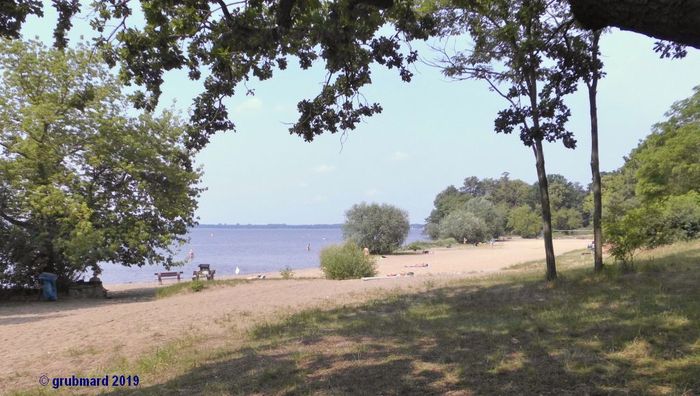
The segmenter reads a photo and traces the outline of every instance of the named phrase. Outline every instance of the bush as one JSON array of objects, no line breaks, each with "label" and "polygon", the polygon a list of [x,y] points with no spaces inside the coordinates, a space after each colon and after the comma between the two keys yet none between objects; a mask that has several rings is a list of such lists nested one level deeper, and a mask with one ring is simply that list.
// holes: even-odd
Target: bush
[{"label": "bush", "polygon": [[453,238],[446,238],[444,239],[440,239],[433,241],[415,241],[405,246],[404,249],[407,250],[417,251],[431,248],[440,247],[450,247],[458,242]]},{"label": "bush", "polygon": [[420,242],[416,241],[417,242],[413,242],[405,246],[405,249],[408,250],[414,251],[423,250],[426,246],[427,248],[428,244],[424,242]]},{"label": "bush", "polygon": [[204,289],[205,287],[204,283],[202,281],[198,280],[195,280],[191,282],[190,286],[192,291],[194,292],[198,292]]},{"label": "bush", "polygon": [[341,245],[335,245],[324,248],[320,254],[321,267],[327,279],[354,279],[364,277],[372,276],[376,274],[376,268],[374,259],[364,254],[363,249],[351,241]]},{"label": "bush", "polygon": [[353,206],[346,213],[346,221],[343,227],[343,232],[346,239],[351,240],[361,247],[366,247],[374,254],[385,254],[390,253],[402,245],[408,234],[410,226],[407,212],[393,206],[385,204],[370,204],[362,203]]},{"label": "bush", "polygon": [[457,210],[452,212],[441,221],[439,227],[440,232],[439,235],[443,238],[453,238],[460,242],[466,239],[468,243],[482,242],[492,235],[486,222],[471,212],[464,210]]},{"label": "bush", "polygon": [[700,194],[692,191],[683,195],[669,197],[662,203],[653,202],[627,210],[622,216],[614,217],[610,216],[604,223],[606,241],[611,245],[610,254],[625,267],[632,267],[635,253],[641,248],[650,248],[683,240],[693,239],[700,235]]}]

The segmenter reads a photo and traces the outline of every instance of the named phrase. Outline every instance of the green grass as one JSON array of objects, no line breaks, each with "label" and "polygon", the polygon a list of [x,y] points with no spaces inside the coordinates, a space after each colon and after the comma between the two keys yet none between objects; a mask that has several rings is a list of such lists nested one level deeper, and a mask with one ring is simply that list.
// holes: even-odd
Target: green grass
[{"label": "green grass", "polygon": [[[215,345],[204,347],[188,338],[178,344],[168,345],[119,369],[125,372],[137,372],[142,376],[142,386],[133,394],[416,394],[546,394],[551,395],[606,394],[653,394],[692,395],[700,392],[700,241],[675,245],[640,254],[634,273],[623,273],[610,264],[602,274],[594,275],[582,260],[593,261],[579,251],[559,257],[560,279],[555,282],[542,281],[543,263],[534,271],[534,262],[522,267],[527,271],[477,280],[466,280],[444,287],[434,286],[421,293],[388,292],[386,296],[358,305],[306,310],[276,321],[261,323],[245,335],[235,332]],[[129,390],[117,390],[115,394],[129,394]]]},{"label": "green grass", "polygon": [[164,287],[156,288],[156,298],[164,298],[180,294],[196,292],[206,289],[227,286],[235,286],[241,284],[248,283],[248,280],[236,279],[228,279],[224,280],[198,281],[187,281],[175,283]]}]

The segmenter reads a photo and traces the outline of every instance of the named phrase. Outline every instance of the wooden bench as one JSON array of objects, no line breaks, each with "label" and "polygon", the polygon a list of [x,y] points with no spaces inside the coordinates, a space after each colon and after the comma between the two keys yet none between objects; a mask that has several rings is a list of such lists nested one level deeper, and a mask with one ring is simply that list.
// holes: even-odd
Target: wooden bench
[{"label": "wooden bench", "polygon": [[177,278],[178,283],[181,279],[181,274],[183,274],[182,270],[179,272],[164,272],[154,273],[157,277],[159,284],[162,284],[162,280],[166,278]]}]

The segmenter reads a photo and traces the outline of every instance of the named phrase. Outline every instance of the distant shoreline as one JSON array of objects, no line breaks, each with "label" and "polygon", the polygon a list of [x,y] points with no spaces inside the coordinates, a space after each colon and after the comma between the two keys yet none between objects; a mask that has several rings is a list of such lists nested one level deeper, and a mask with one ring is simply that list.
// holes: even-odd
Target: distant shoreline
[{"label": "distant shoreline", "polygon": [[[235,229],[308,229],[335,229],[342,228],[342,224],[200,224],[196,226],[196,228]],[[424,228],[424,224],[411,224],[410,229],[420,229]]]}]

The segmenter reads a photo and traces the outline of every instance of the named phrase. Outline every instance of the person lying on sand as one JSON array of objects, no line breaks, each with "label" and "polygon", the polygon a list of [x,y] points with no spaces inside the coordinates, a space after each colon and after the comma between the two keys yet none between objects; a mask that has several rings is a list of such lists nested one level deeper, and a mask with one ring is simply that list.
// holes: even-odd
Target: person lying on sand
[{"label": "person lying on sand", "polygon": [[429,267],[429,264],[427,263],[422,263],[420,264],[404,265],[404,267],[409,268],[422,268]]}]

